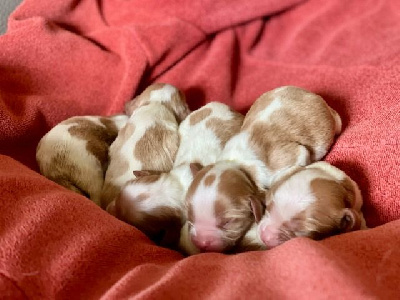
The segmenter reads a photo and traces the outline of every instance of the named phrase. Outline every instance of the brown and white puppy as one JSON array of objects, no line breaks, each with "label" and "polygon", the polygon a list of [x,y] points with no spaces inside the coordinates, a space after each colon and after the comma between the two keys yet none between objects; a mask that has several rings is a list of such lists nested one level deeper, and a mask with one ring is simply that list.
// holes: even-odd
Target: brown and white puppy
[{"label": "brown and white puppy", "polygon": [[367,228],[361,210],[363,200],[358,185],[342,171],[326,162],[317,162],[305,167],[293,167],[290,172],[277,180],[266,194],[266,212],[258,226],[257,233],[268,249],[277,246],[294,237],[307,237],[318,240],[332,235]]},{"label": "brown and white puppy", "polygon": [[[333,143],[335,136],[341,132],[342,122],[336,111],[329,107],[322,97],[300,88],[292,86],[284,86],[265,93],[256,100],[246,115],[240,134],[228,143],[220,158],[224,160],[239,160],[252,175],[258,186],[268,188],[272,183],[275,176],[279,176],[294,165],[304,166],[321,159],[326,155]],[[242,156],[245,151],[245,157]]]},{"label": "brown and white puppy", "polygon": [[60,123],[50,130],[41,140],[38,145],[36,153],[36,157],[41,173],[48,178],[69,189],[88,197],[97,204],[100,205],[100,196],[104,179],[104,175],[108,165],[108,152],[110,144],[114,141],[121,127],[125,125],[128,119],[127,115],[117,115],[112,117],[89,116],[79,116],[70,118]]},{"label": "brown and white puppy", "polygon": [[139,228],[158,243],[164,246],[173,247],[178,244],[180,230],[186,218],[185,199],[186,192],[193,178],[193,173],[197,172],[202,166],[213,163],[221,152],[227,140],[239,131],[243,121],[243,116],[231,110],[227,105],[216,102],[211,102],[190,114],[181,124],[179,128],[180,142],[173,169],[167,173],[156,173],[149,171],[135,172],[137,178],[130,181],[123,187],[120,195],[108,209],[119,218]]},{"label": "brown and white puppy", "polygon": [[[101,199],[101,207],[106,208],[119,195],[122,187],[129,181],[135,178],[133,171],[147,170],[167,172],[171,170],[179,145],[179,140],[178,127],[180,118],[183,118],[187,107],[185,101],[178,89],[168,84],[155,84],[147,89],[133,102],[137,101],[141,103],[138,107],[134,109],[126,125],[120,131],[117,137],[110,147],[110,164],[106,173]],[[179,119],[175,116],[179,115]]]},{"label": "brown and white puppy", "polygon": [[186,196],[186,200],[188,204],[188,220],[191,239],[195,246],[202,252],[225,252],[234,247],[238,240],[240,240],[250,228],[255,221],[254,214],[258,222],[261,218],[263,210],[262,202],[264,198],[264,192],[260,190],[247,172],[237,162],[231,161],[221,161],[204,168],[198,172],[189,188]]},{"label": "brown and white puppy", "polygon": [[[213,251],[224,252],[229,251],[245,234],[250,225],[255,221],[259,220],[262,209],[259,204],[264,200],[263,188],[269,188],[275,177],[282,174],[294,165],[306,165],[323,157],[333,143],[335,134],[339,133],[341,129],[341,123],[339,115],[325,103],[323,99],[317,95],[296,87],[286,86],[266,93],[256,100],[246,115],[241,131],[227,143],[216,163],[198,173],[189,190],[187,202],[197,204],[196,208],[189,210],[188,220],[192,225],[191,238],[202,251]],[[252,209],[257,219],[251,217]],[[211,185],[209,178],[216,178]]]}]

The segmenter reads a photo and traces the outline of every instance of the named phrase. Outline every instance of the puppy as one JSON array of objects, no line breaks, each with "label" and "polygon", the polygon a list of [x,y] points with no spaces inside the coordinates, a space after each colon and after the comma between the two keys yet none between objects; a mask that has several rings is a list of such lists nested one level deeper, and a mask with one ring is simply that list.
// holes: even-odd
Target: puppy
[{"label": "puppy", "polygon": [[172,86],[167,84],[154,84],[147,89],[131,103],[137,102],[138,106],[134,109],[125,127],[121,129],[117,137],[110,147],[110,164],[106,173],[101,199],[101,206],[105,208],[118,196],[122,187],[129,181],[135,177],[133,171],[146,170],[169,172],[172,168],[179,144],[179,137],[178,130],[179,120],[184,117],[187,112],[187,108],[183,94],[179,90]]},{"label": "puppy", "polygon": [[[191,231],[191,239],[202,251],[229,252],[244,235],[254,221],[258,221],[263,210],[261,202],[264,202],[264,189],[270,186],[275,177],[282,174],[294,165],[306,165],[323,157],[333,143],[335,134],[339,133],[341,129],[341,120],[337,113],[327,105],[323,99],[317,95],[296,87],[287,86],[279,88],[264,94],[256,100],[246,115],[241,131],[227,143],[216,163],[198,173],[189,189],[187,197],[188,203],[198,202],[202,204],[195,209],[189,210],[188,218],[189,224],[193,224]],[[216,178],[211,185],[209,178]],[[251,217],[252,211],[256,218]]]},{"label": "puppy", "polygon": [[104,179],[104,175],[108,165],[108,152],[110,144],[114,141],[119,131],[126,123],[129,118],[125,115],[117,115],[112,117],[86,116],[72,117],[60,123],[50,130],[39,142],[36,153],[36,159],[40,169],[41,174],[61,185],[69,189],[85,196],[89,198],[98,205],[100,204],[100,196]]},{"label": "puppy", "polygon": [[167,173],[159,173],[152,171],[134,171],[137,178],[130,181],[123,187],[120,196],[106,209],[121,219],[135,226],[144,232],[156,242],[166,247],[177,247],[182,225],[186,218],[185,214],[185,195],[194,175],[205,165],[213,163],[221,152],[227,140],[239,131],[243,121],[243,116],[231,110],[227,105],[216,102],[211,102],[190,114],[181,124],[179,128],[180,142],[173,169]]},{"label": "puppy", "polygon": [[198,171],[188,190],[186,197],[186,201],[188,205],[188,221],[191,240],[196,247],[202,252],[225,252],[234,247],[238,240],[242,238],[255,221],[254,215],[258,221],[261,218],[263,209],[262,202],[265,197],[263,191],[258,188],[248,173],[236,161],[221,161],[210,165]]},{"label": "puppy", "polygon": [[265,93],[256,100],[247,113],[240,133],[227,144],[219,160],[239,160],[251,175],[259,187],[268,188],[274,180],[274,176],[279,176],[294,165],[304,166],[321,159],[326,155],[333,143],[335,136],[341,132],[342,123],[339,114],[327,105],[323,98],[315,94],[294,86],[284,86]]},{"label": "puppy", "polygon": [[307,237],[317,240],[333,235],[360,229],[365,229],[366,225],[361,211],[362,203],[362,196],[356,183],[342,171],[326,162],[317,162],[305,167],[299,166],[293,167],[291,171],[277,180],[266,194],[266,209],[265,214],[258,225],[257,234],[268,248],[273,248],[294,237]]}]

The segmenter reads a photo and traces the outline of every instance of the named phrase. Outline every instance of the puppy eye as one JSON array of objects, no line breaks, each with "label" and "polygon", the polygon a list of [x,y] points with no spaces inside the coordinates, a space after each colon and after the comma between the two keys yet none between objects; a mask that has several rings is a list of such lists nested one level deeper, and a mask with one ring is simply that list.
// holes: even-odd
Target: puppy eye
[{"label": "puppy eye", "polygon": [[225,220],[220,223],[218,227],[221,228],[225,228],[229,226],[229,225],[233,223],[233,220],[231,219],[227,219],[229,220]]}]

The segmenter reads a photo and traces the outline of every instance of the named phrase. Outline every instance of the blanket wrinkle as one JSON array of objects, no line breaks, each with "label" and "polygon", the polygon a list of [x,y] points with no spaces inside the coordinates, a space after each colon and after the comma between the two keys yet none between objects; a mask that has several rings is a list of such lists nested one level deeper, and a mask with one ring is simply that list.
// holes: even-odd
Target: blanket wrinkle
[{"label": "blanket wrinkle", "polygon": [[[398,179],[400,172],[400,85],[400,30],[400,2],[396,0],[365,1],[317,0],[225,0],[219,1],[145,0],[25,0],[10,17],[7,34],[0,36],[0,208],[0,275],[0,296],[16,299],[119,299],[123,298],[142,299],[229,299],[305,299],[316,298],[397,299],[400,292],[398,277],[400,266],[400,191]],[[319,241],[296,238],[272,250],[231,255],[208,253],[185,258],[177,252],[156,246],[139,230],[114,218],[82,196],[65,189],[39,174],[35,158],[36,146],[42,136],[57,123],[74,115],[108,115],[121,112],[124,103],[153,82],[165,82],[175,85],[185,93],[191,110],[211,101],[223,102],[244,113],[261,93],[283,85],[296,85],[321,95],[342,117],[344,129],[324,159],[343,170],[359,184],[364,198],[364,216],[371,229],[344,234]]]}]

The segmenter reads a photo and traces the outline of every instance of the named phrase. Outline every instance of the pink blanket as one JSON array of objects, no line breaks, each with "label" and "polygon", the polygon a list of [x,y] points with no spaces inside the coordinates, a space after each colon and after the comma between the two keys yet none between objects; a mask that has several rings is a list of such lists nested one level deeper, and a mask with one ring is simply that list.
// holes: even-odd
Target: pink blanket
[{"label": "pink blanket", "polygon": [[[129,297],[143,299],[326,299],[393,299],[399,297],[400,251],[400,150],[400,0],[363,0],[353,1],[331,0],[220,0],[185,1],[181,0],[26,0],[11,17],[7,34],[0,39],[0,298],[25,299],[125,299]],[[374,229],[340,235],[319,242],[301,238],[294,239],[270,251],[244,253],[239,255],[205,254],[184,258],[177,252],[155,246],[138,230],[115,219],[86,199],[48,180],[39,174],[35,159],[35,149],[39,140],[52,126],[73,115],[107,115],[121,111],[124,103],[152,82],[168,82],[184,90],[192,110],[209,101],[225,102],[244,113],[261,93],[282,85],[296,85],[320,94],[342,117],[345,129],[325,159],[348,173],[361,187],[365,202],[364,210],[368,225]]]}]

